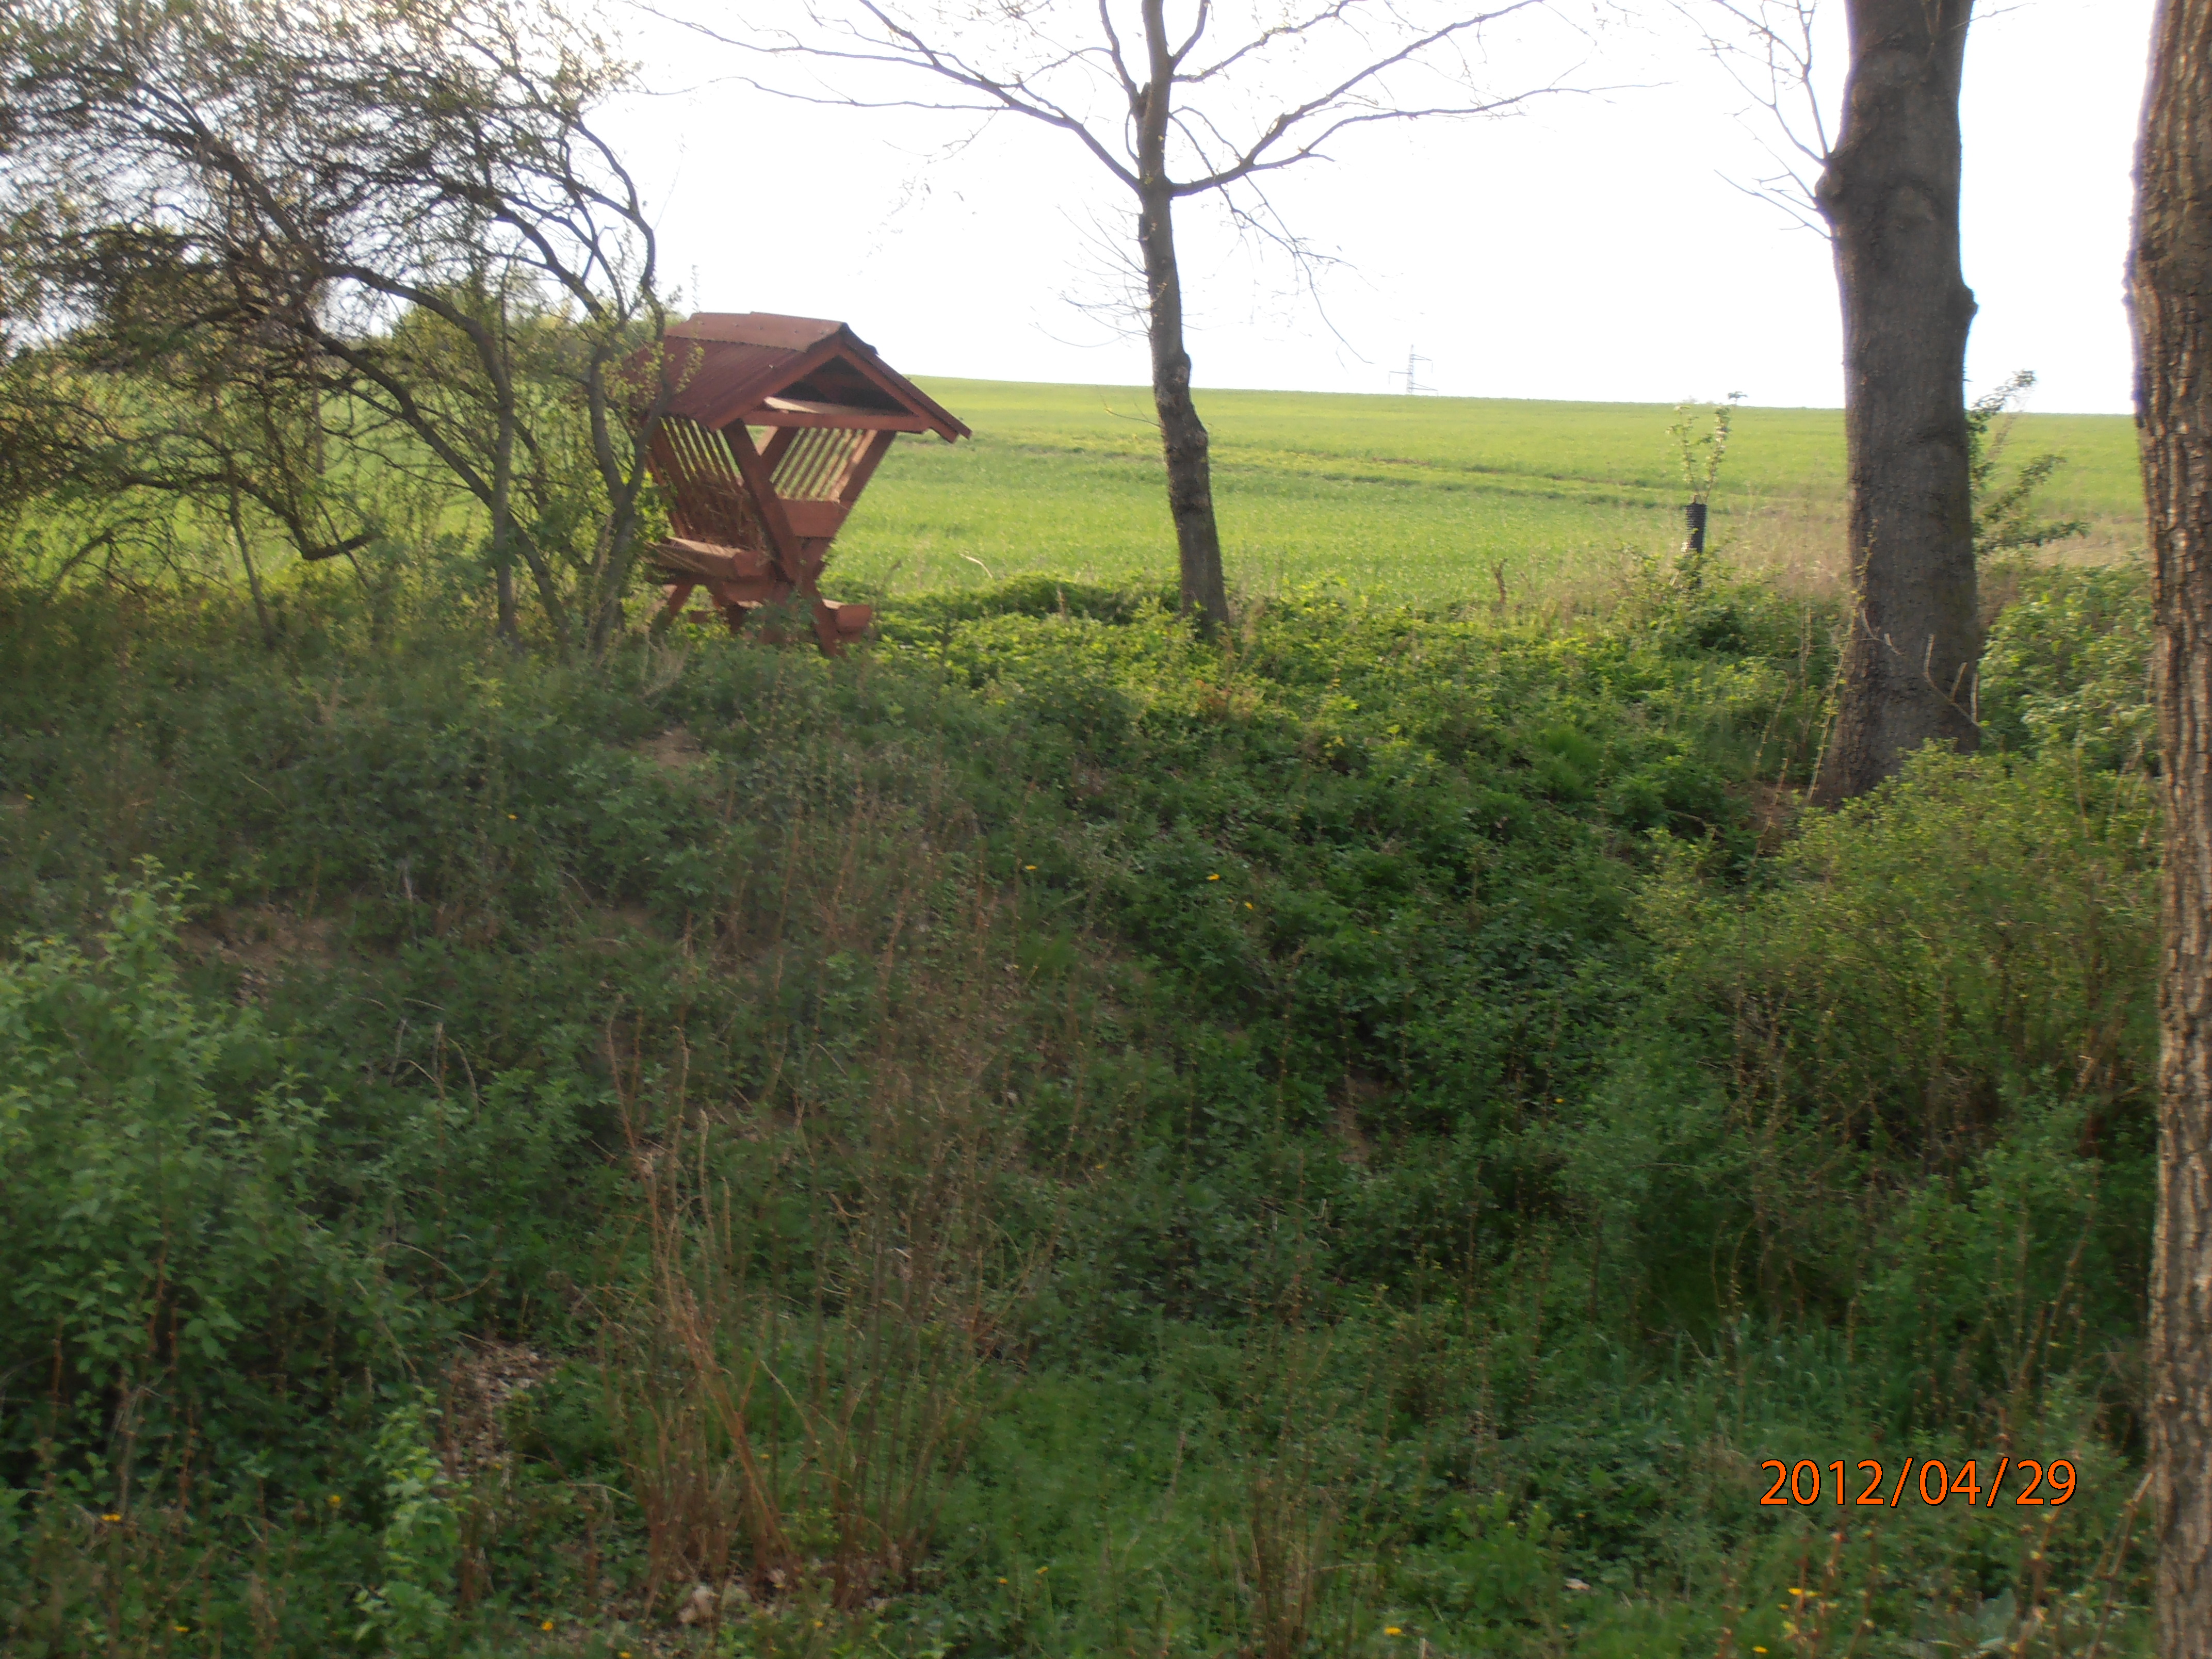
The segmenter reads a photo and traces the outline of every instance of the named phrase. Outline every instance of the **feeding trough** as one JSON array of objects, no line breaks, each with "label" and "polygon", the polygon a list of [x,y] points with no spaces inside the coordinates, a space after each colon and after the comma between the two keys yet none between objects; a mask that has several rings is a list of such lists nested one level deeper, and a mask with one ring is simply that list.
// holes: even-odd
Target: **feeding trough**
[{"label": "feeding trough", "polygon": [[821,649],[833,654],[871,621],[871,607],[825,600],[817,586],[831,544],[897,434],[934,432],[948,442],[970,434],[969,428],[890,368],[842,322],[773,314],[701,313],[666,329],[660,362],[671,399],[647,453],[648,467],[665,501],[674,536],[647,550],[653,565],[668,586],[665,615],[673,617],[702,592],[736,632],[754,611],[797,598],[808,600]]}]

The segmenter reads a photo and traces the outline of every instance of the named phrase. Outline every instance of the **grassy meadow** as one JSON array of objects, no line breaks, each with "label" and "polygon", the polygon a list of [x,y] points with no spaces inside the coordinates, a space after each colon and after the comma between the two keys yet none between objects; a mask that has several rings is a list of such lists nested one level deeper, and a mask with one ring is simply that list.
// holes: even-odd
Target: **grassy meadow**
[{"label": "grassy meadow", "polygon": [[[2154,886],[2147,584],[2126,544],[2125,422],[2051,417],[2017,434],[2075,458],[2046,509],[2100,519],[2101,541],[2007,566],[1983,672],[1984,751],[1932,755],[1844,812],[1806,811],[1835,671],[1833,414],[1747,410],[1724,477],[1719,557],[1676,560],[1668,409],[1213,393],[1220,501],[1247,602],[1229,638],[1202,641],[1173,612],[1157,458],[1120,394],[967,382],[933,386],[979,438],[895,449],[842,551],[843,581],[880,599],[872,637],[840,659],[694,623],[649,629],[650,586],[604,656],[563,646],[538,612],[519,648],[495,637],[480,527],[458,498],[404,496],[361,565],[267,562],[262,615],[200,520],[174,513],[176,559],[56,573],[50,553],[144,501],[40,500],[0,540],[0,1653],[422,1659],[1911,1659],[1968,1652],[2100,1659],[2150,1651],[2139,1355],[2155,1152]],[[1831,1463],[1921,1473],[1900,1506],[1831,1508]],[[2021,1457],[2065,1473],[2064,1503],[1977,1504]]]},{"label": "grassy meadow", "polygon": [[[1219,391],[1200,395],[1214,446],[1215,490],[1231,586],[1259,594],[1316,581],[1429,602],[1496,601],[1597,599],[1617,590],[1626,550],[1657,551],[1680,542],[1682,491],[1674,409],[1664,405]],[[974,440],[956,446],[909,439],[895,447],[837,545],[841,574],[891,593],[971,589],[1031,572],[1116,584],[1171,573],[1172,549],[1148,393],[1142,389],[948,380],[926,380],[925,389],[974,428]],[[1812,593],[1832,594],[1842,575],[1844,447],[1840,410],[1742,408],[1715,499],[1712,534],[1741,562]],[[2087,520],[2089,532],[2054,551],[2068,561],[2106,561],[2139,546],[2141,505],[2133,426],[2126,416],[2024,414],[2007,452],[2015,459],[2055,451],[2068,459],[2045,495],[2049,517]]]},{"label": "grassy meadow", "polygon": [[[0,1659],[2150,1659],[2156,1528],[2146,1471],[2145,1297],[2158,1182],[2158,818],[2151,607],[2125,420],[2027,416],[2009,453],[2070,458],[2034,514],[2008,517],[2008,469],[1974,471],[1984,611],[1973,752],[1930,748],[1837,811],[1813,806],[1848,628],[1837,412],[1741,409],[1704,555],[1679,550],[1685,482],[1669,406],[1205,392],[1235,605],[1218,629],[1183,617],[1148,397],[1134,389],[932,380],[975,441],[896,445],[841,541],[829,591],[875,605],[867,635],[824,656],[803,612],[669,617],[651,566],[618,556],[667,524],[602,420],[656,307],[628,174],[579,123],[629,82],[577,21],[521,8],[88,8],[38,0],[9,20],[0,289]],[[2078,516],[2088,533],[2033,553],[2039,523]]]}]

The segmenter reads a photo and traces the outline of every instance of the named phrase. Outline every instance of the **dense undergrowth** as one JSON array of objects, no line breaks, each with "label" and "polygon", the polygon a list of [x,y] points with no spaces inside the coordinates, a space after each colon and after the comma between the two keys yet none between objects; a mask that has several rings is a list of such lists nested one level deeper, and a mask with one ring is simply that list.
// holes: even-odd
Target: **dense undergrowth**
[{"label": "dense undergrowth", "polygon": [[[600,668],[510,656],[426,621],[374,643],[337,589],[289,595],[273,653],[227,602],[154,610],[103,593],[5,598],[0,726],[0,1623],[12,1653],[1496,1654],[2126,1652],[2140,1647],[2136,1374],[2152,1174],[2150,804],[2142,775],[2143,592],[2130,571],[2033,574],[1991,643],[1981,756],[1933,755],[1843,814],[1801,817],[1833,663],[1827,617],[1715,569],[1646,570],[1608,617],[1557,629],[1303,592],[1257,607],[1224,647],[1197,643],[1153,596],[1044,581],[885,606],[879,641],[842,663],[699,635],[639,641]],[[2072,1463],[2067,1504],[1761,1507],[1765,1460]]]}]

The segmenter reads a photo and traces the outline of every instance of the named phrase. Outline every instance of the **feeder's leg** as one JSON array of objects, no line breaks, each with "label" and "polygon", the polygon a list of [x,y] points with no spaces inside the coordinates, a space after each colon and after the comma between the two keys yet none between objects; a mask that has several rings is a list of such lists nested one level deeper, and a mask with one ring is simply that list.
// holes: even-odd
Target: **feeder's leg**
[{"label": "feeder's leg", "polygon": [[872,607],[869,605],[825,600],[816,595],[813,606],[813,617],[817,640],[825,655],[842,655],[845,641],[865,633],[872,618]]},{"label": "feeder's leg", "polygon": [[659,620],[659,624],[664,626],[675,621],[680,615],[697,585],[691,582],[679,582],[669,586]]},{"label": "feeder's leg", "polygon": [[[763,644],[781,646],[788,642],[787,635],[780,626],[772,626],[764,623],[757,635]],[[769,599],[761,603],[758,608],[785,605],[793,596],[794,590],[791,586],[779,583]]]}]

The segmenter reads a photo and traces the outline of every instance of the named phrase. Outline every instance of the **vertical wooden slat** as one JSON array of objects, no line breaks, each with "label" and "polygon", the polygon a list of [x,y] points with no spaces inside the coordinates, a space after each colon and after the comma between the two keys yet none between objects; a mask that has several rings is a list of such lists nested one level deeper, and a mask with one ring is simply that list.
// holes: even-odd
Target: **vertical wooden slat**
[{"label": "vertical wooden slat", "polygon": [[854,505],[879,464],[887,454],[898,436],[895,432],[884,431],[868,434],[865,445],[859,446],[852,464],[848,467],[840,483],[836,499],[849,508]]}]

